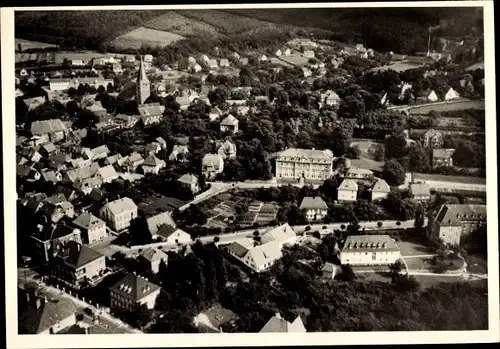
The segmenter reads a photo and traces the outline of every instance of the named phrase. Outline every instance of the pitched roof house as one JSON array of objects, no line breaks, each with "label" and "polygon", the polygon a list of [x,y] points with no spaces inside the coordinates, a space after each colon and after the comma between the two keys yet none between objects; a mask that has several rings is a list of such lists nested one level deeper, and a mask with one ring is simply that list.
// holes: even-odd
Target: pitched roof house
[{"label": "pitched roof house", "polygon": [[115,284],[110,289],[110,296],[111,300],[110,304],[112,310],[121,309],[132,311],[136,310],[136,306],[140,304],[145,304],[148,309],[153,309],[157,297],[158,297],[161,288],[142,277],[134,274],[129,274]]},{"label": "pitched roof house", "polygon": [[106,227],[106,223],[97,217],[92,214],[88,212],[84,212],[78,216],[72,223],[79,228],[82,233],[82,238],[85,243],[91,244],[95,242],[103,240],[107,234]]},{"label": "pitched roof house", "polygon": [[178,181],[183,188],[194,194],[198,193],[200,189],[199,187],[199,183],[198,179],[195,175],[189,174],[185,174],[176,180]]},{"label": "pitched roof house", "polygon": [[411,183],[410,186],[410,192],[412,196],[413,199],[419,201],[424,201],[429,200],[431,195],[430,191],[430,187],[429,184],[425,183]]},{"label": "pitched roof house", "polygon": [[154,154],[150,154],[144,161],[142,164],[142,169],[145,175],[146,174],[150,173],[157,174],[158,174],[160,170],[166,166],[166,165],[165,161],[157,158]]},{"label": "pitched roof house", "polygon": [[432,163],[433,167],[442,167],[440,166],[452,167],[453,165],[453,158],[452,158],[455,152],[455,149],[433,149],[432,156]]},{"label": "pitched roof house", "polygon": [[176,228],[176,224],[172,217],[170,212],[163,212],[163,213],[150,217],[147,220],[148,227],[150,232],[154,239],[154,237],[156,237],[159,228],[163,225],[168,225]]},{"label": "pitched roof house", "polygon": [[225,141],[225,142],[221,144],[217,151],[217,152],[223,159],[230,158],[235,158],[237,154],[236,153],[236,145],[228,140]]},{"label": "pitched roof house", "polygon": [[18,325],[20,334],[54,334],[60,332],[76,323],[76,314],[78,310],[75,304],[69,299],[63,298],[56,302],[47,300],[47,296],[43,296],[34,290],[24,290],[18,289]]},{"label": "pitched roof house", "polygon": [[153,272],[156,273],[159,271],[159,266],[162,261],[166,264],[168,263],[168,255],[162,251],[159,250],[155,248],[148,247],[140,252],[139,255],[143,262],[144,261]]},{"label": "pitched roof house", "polygon": [[169,154],[169,159],[170,161],[174,161],[179,160],[179,155],[181,155],[181,161],[182,161],[186,160],[184,159],[189,152],[189,150],[187,146],[185,145],[174,145],[173,149],[170,155]]},{"label": "pitched roof house", "polygon": [[387,196],[390,192],[391,191],[389,186],[386,181],[382,179],[378,179],[373,186],[371,190],[371,197],[372,201],[373,201],[387,197]]},{"label": "pitched roof house", "polygon": [[220,155],[216,154],[207,154],[203,157],[202,164],[202,172],[205,176],[207,179],[211,179],[215,178],[218,173],[222,173],[224,168],[224,161],[222,157]]},{"label": "pitched roof house", "polygon": [[228,116],[221,121],[220,128],[221,132],[227,132],[236,133],[238,132],[239,122],[233,115],[229,114]]},{"label": "pitched roof house", "polygon": [[102,179],[103,183],[109,183],[115,180],[119,177],[117,173],[112,165],[108,165],[98,169],[96,176],[100,177]]},{"label": "pitched roof house", "polygon": [[299,333],[303,333],[307,332],[305,328],[302,320],[300,316],[299,316],[291,323],[282,318],[280,314],[276,312],[276,315],[271,318],[259,332],[262,333],[276,333],[283,332],[288,333],[292,332]]},{"label": "pitched roof house", "polygon": [[300,209],[305,211],[307,219],[310,221],[315,221],[323,219],[327,215],[328,211],[328,206],[323,199],[319,196],[312,197],[304,197],[300,205]]},{"label": "pitched roof house", "polygon": [[337,190],[338,194],[338,200],[341,201],[356,201],[357,196],[358,186],[356,182],[354,180],[346,178],[342,181]]}]

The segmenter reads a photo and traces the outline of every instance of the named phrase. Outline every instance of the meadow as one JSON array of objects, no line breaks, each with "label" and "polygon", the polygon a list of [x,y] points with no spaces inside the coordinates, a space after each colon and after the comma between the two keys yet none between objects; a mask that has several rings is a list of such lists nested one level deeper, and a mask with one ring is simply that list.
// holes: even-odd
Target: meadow
[{"label": "meadow", "polygon": [[144,45],[155,46],[167,46],[177,41],[184,39],[184,37],[180,35],[166,31],[152,29],[143,27],[139,27],[125,34],[120,36],[111,42],[113,46],[119,48],[133,48],[137,49]]}]

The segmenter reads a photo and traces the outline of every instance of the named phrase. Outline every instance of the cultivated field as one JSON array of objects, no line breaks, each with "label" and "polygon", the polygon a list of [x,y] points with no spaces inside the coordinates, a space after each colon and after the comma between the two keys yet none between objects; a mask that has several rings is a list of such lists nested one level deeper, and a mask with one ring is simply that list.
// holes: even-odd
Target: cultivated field
[{"label": "cultivated field", "polygon": [[59,46],[51,44],[41,42],[26,40],[17,38],[15,39],[15,43],[16,51],[17,51],[19,43],[21,46],[21,48],[24,52],[24,50],[35,49],[56,48]]},{"label": "cultivated field", "polygon": [[172,211],[175,209],[180,207],[187,202],[176,198],[158,195],[149,198],[145,201],[139,204],[138,205],[140,210],[144,212],[145,215],[149,217],[166,211]]},{"label": "cultivated field", "polygon": [[406,70],[418,68],[423,66],[423,64],[407,62],[399,62],[389,65],[372,68],[371,71],[378,71],[393,70],[399,72],[406,71]]},{"label": "cultivated field", "polygon": [[174,11],[170,11],[165,14],[154,18],[144,24],[144,28],[148,28],[163,31],[167,31],[175,34],[187,37],[199,35],[204,35],[217,36],[218,32],[217,28],[206,23],[188,18]]},{"label": "cultivated field", "polygon": [[449,111],[459,110],[474,109],[485,110],[485,100],[460,100],[458,101],[450,102],[439,104],[427,105],[415,106],[410,109],[410,114],[426,114],[432,111],[440,112]]},{"label": "cultivated field", "polygon": [[289,56],[284,56],[280,57],[282,59],[281,60],[294,66],[303,66],[307,64],[308,62],[308,58],[303,57],[299,55],[293,55]]},{"label": "cultivated field", "polygon": [[378,143],[377,142],[363,141],[355,141],[350,144],[351,147],[357,146],[361,153],[360,156],[363,158],[365,158],[373,160],[373,154],[376,147]]},{"label": "cultivated field", "polygon": [[269,59],[271,63],[276,64],[277,64],[288,67],[293,68],[293,65],[277,57],[272,57]]},{"label": "cultivated field", "polygon": [[142,45],[159,46],[167,46],[177,41],[184,39],[184,37],[180,35],[170,32],[140,27],[120,36],[111,42],[115,47],[132,48],[139,49]]},{"label": "cultivated field", "polygon": [[224,34],[235,34],[247,31],[256,28],[273,25],[272,23],[266,22],[256,19],[237,15],[217,10],[183,10],[178,12],[179,14],[195,21],[200,21],[211,26],[215,27]]},{"label": "cultivated field", "polygon": [[476,177],[454,176],[431,174],[413,173],[413,181],[424,181],[447,182],[451,182],[463,184],[478,185],[486,185],[486,178]]}]

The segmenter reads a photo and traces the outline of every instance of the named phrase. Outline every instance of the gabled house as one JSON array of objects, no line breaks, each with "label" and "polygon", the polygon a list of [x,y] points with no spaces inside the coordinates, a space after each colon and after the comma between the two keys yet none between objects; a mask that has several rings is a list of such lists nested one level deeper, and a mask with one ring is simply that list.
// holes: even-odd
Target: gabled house
[{"label": "gabled house", "polygon": [[58,171],[47,169],[45,169],[41,171],[41,176],[46,183],[51,182],[55,184],[62,181],[62,174]]},{"label": "gabled house", "polygon": [[214,179],[217,175],[218,174],[223,172],[224,166],[224,161],[222,157],[220,155],[216,154],[207,154],[203,157],[202,164],[202,172],[208,180],[209,179]]},{"label": "gabled house", "polygon": [[300,316],[299,316],[291,323],[282,318],[280,314],[276,312],[276,315],[271,318],[259,332],[260,333],[278,333],[282,332],[287,333],[306,333],[307,331],[304,326],[303,322]]},{"label": "gabled house", "polygon": [[431,102],[435,102],[439,100],[438,96],[437,95],[433,89],[431,92],[426,95],[426,97],[427,101]]},{"label": "gabled house", "polygon": [[87,178],[80,180],[78,180],[73,183],[73,187],[77,190],[81,192],[85,195],[89,195],[94,189],[98,189],[102,187],[103,181],[100,177],[89,177],[91,178]]},{"label": "gabled house", "polygon": [[197,63],[193,65],[189,68],[192,73],[197,73],[202,71],[202,68],[200,64]]},{"label": "gabled house", "polygon": [[218,68],[218,64],[216,59],[210,59],[207,63],[208,67],[211,69],[216,69]]},{"label": "gabled house", "polygon": [[237,152],[236,145],[228,140],[225,141],[225,142],[221,144],[217,151],[218,154],[224,159],[226,159],[235,158],[237,154],[235,153]]},{"label": "gabled house", "polygon": [[91,149],[91,153],[92,157],[90,159],[93,161],[104,159],[110,154],[110,151],[106,145],[102,145],[95,148]]},{"label": "gabled house", "polygon": [[136,171],[138,167],[144,163],[144,158],[139,153],[135,152],[134,151],[131,155],[126,158],[126,164],[127,166],[130,171]]},{"label": "gabled house", "polygon": [[60,224],[58,225],[54,224],[48,227],[38,226],[39,229],[33,233],[32,238],[34,242],[35,255],[42,261],[47,262],[53,258],[61,249],[63,245],[70,241],[74,241],[80,243],[82,242],[81,237],[81,230]]},{"label": "gabled house", "polygon": [[430,200],[431,197],[430,188],[429,184],[425,183],[411,183],[410,186],[410,192],[412,199],[413,199],[417,201],[426,201]]},{"label": "gabled house", "polygon": [[461,97],[460,96],[454,89],[450,87],[446,93],[444,98],[447,102],[449,100],[453,100]]},{"label": "gabled house", "polygon": [[266,244],[272,242],[276,242],[281,250],[284,245],[292,245],[297,243],[297,236],[295,232],[287,222],[277,227],[271,228],[266,231],[261,237],[261,243]]},{"label": "gabled house", "polygon": [[357,197],[358,186],[356,182],[353,180],[347,178],[343,180],[339,186],[337,191],[338,195],[338,201],[356,201]]},{"label": "gabled house", "polygon": [[340,261],[342,265],[389,265],[395,263],[401,256],[400,249],[389,235],[352,235],[347,237],[340,252]]},{"label": "gabled house", "polygon": [[455,149],[433,149],[432,156],[432,166],[435,167],[439,167],[444,166],[449,167],[453,167],[453,158],[452,158],[455,152]]},{"label": "gabled house", "polygon": [[57,222],[64,217],[74,218],[74,209],[73,205],[69,202],[63,194],[59,194],[50,197],[44,200],[40,208],[40,212],[47,216],[53,222]]},{"label": "gabled house", "polygon": [[318,196],[313,197],[304,197],[301,203],[300,208],[301,210],[305,211],[306,215],[308,221],[318,221],[323,219],[327,215],[328,211],[328,207],[324,200]]},{"label": "gabled house", "polygon": [[178,96],[176,97],[176,101],[179,105],[181,110],[187,110],[191,104],[192,102],[192,101],[188,95],[184,95],[182,96]]},{"label": "gabled house", "polygon": [[142,122],[144,126],[147,126],[161,122],[163,115],[164,110],[164,106],[162,106],[158,103],[150,103],[148,104],[142,104],[138,106],[139,115]]},{"label": "gabled house", "polygon": [[223,112],[219,107],[215,107],[210,111],[209,116],[209,118],[212,122],[218,119],[223,116]]},{"label": "gabled house", "polygon": [[371,189],[371,200],[374,201],[382,199],[387,197],[390,192],[391,191],[389,186],[386,181],[382,179],[378,179],[375,183]]},{"label": "gabled house", "polygon": [[189,152],[188,147],[185,145],[174,145],[173,149],[170,155],[169,156],[169,160],[172,161],[179,161],[183,162]]},{"label": "gabled house", "polygon": [[140,120],[140,116],[133,115],[119,114],[115,116],[114,121],[114,122],[122,128],[126,129],[133,128],[137,123]]},{"label": "gabled house", "polygon": [[159,270],[159,266],[163,261],[166,265],[168,262],[168,255],[162,251],[155,248],[148,247],[140,252],[138,260],[147,266],[148,269],[157,274]]},{"label": "gabled house", "polygon": [[238,132],[239,122],[234,116],[230,114],[225,118],[221,121],[220,127],[220,131],[223,132],[229,132],[233,133],[233,134]]},{"label": "gabled house", "polygon": [[185,174],[178,178],[177,181],[183,189],[189,192],[194,195],[195,195],[200,191],[198,179],[195,175],[189,174]]},{"label": "gabled house", "polygon": [[80,167],[67,171],[63,179],[67,182],[74,183],[78,181],[82,181],[82,180],[90,178],[96,175],[100,167],[98,163],[91,163],[91,165],[90,166]]},{"label": "gabled house", "polygon": [[436,148],[440,148],[444,145],[443,137],[442,133],[433,129],[430,129],[424,134],[423,139],[423,143],[424,147]]},{"label": "gabled house", "polygon": [[368,169],[351,166],[346,169],[344,174],[344,178],[352,179],[357,181],[364,180],[372,180],[374,177],[373,171],[372,171]]},{"label": "gabled house", "polygon": [[80,215],[72,222],[81,232],[83,242],[87,244],[92,244],[96,242],[101,241],[107,236],[106,223],[92,214],[88,212],[84,212]]},{"label": "gabled house", "polygon": [[462,237],[467,235],[481,227],[485,226],[487,222],[487,212],[486,205],[458,204],[445,204],[429,212],[428,217],[428,222],[426,234],[431,240],[440,241],[447,245],[459,245]]},{"label": "gabled house", "polygon": [[341,101],[340,97],[333,91],[329,91],[329,92],[324,100],[324,102],[326,105],[333,106],[339,105]]},{"label": "gabled house", "polygon": [[229,60],[227,59],[221,59],[219,63],[219,67],[229,67],[230,65]]},{"label": "gabled house", "polygon": [[191,236],[187,233],[180,229],[170,225],[163,225],[158,228],[157,235],[163,242],[173,245],[186,244],[192,241]]},{"label": "gabled house", "polygon": [[38,181],[41,177],[41,173],[35,169],[34,170],[33,166],[26,164],[22,164],[24,165],[19,165],[17,166],[17,170],[16,172],[17,176],[30,182]]},{"label": "gabled house", "polygon": [[118,159],[120,159],[122,158],[121,154],[114,154],[116,155],[108,156],[104,161],[105,165],[115,165],[117,163]]},{"label": "gabled house", "polygon": [[114,168],[112,165],[108,165],[98,169],[96,176],[100,177],[102,179],[103,183],[110,183],[115,180],[119,177]]},{"label": "gabled house", "polygon": [[101,217],[106,221],[110,223],[110,225],[114,230],[119,231],[123,230],[129,227],[130,221],[137,217],[137,213],[138,209],[137,205],[129,198],[125,197],[108,203],[101,208],[99,212]]},{"label": "gabled house", "polygon": [[155,142],[152,142],[147,144],[144,150],[147,154],[155,154],[159,153],[162,149],[161,145],[159,143]]},{"label": "gabled house", "polygon": [[39,137],[49,142],[57,142],[65,139],[68,134],[68,130],[64,124],[60,119],[52,119],[48,120],[36,121],[31,124],[31,135]]},{"label": "gabled house", "polygon": [[73,241],[70,241],[62,247],[62,249],[55,258],[55,265],[53,275],[57,278],[76,288],[80,288],[86,284],[94,284],[97,280],[101,279],[105,272],[106,268],[105,256],[89,247]]},{"label": "gabled house", "polygon": [[171,226],[175,228],[176,224],[172,217],[171,213],[169,212],[164,212],[148,218],[147,221],[149,231],[152,235],[153,239],[157,237],[158,229],[163,225],[167,225]]},{"label": "gabled house", "polygon": [[263,62],[268,60],[267,56],[263,54],[259,56],[258,59],[260,62]]},{"label": "gabled house", "polygon": [[157,137],[155,140],[156,142],[160,144],[161,148],[165,150],[167,147],[167,142],[161,137]]},{"label": "gabled house", "polygon": [[58,299],[58,302],[49,301],[46,295],[42,296],[36,288],[23,290],[18,288],[18,326],[19,334],[24,335],[44,335],[61,333],[66,329],[76,324],[76,315],[78,312],[76,305],[70,300],[66,298]]},{"label": "gabled house", "polygon": [[314,51],[310,50],[305,50],[302,55],[305,58],[314,58],[315,56],[315,55]]},{"label": "gabled house", "polygon": [[302,69],[303,75],[304,78],[308,78],[308,77],[312,76],[312,72],[309,68],[305,67],[300,68]]},{"label": "gabled house", "polygon": [[154,154],[150,154],[144,161],[142,164],[142,170],[144,174],[152,173],[153,174],[158,174],[160,170],[166,166],[166,165],[165,161],[157,158]]},{"label": "gabled house", "polygon": [[339,266],[329,262],[326,262],[322,269],[321,268],[322,276],[325,279],[334,279],[336,275],[340,274],[342,272],[342,268]]},{"label": "gabled house", "polygon": [[149,309],[153,309],[161,289],[158,285],[153,284],[143,277],[133,274],[129,274],[115,284],[110,289],[110,305],[112,311],[122,310],[135,311],[139,305],[145,305]]}]

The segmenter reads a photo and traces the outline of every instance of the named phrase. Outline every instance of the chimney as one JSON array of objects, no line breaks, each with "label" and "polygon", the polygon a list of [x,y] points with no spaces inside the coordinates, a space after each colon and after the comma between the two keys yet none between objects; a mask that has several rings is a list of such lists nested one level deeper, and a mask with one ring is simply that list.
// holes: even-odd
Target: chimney
[{"label": "chimney", "polygon": [[22,50],[22,45],[20,44],[18,44],[18,49],[19,53],[20,53],[24,52]]},{"label": "chimney", "polygon": [[27,303],[31,302],[30,301],[30,292],[27,292],[26,295]]},{"label": "chimney", "polygon": [[78,243],[77,246],[77,251],[80,252],[81,250],[81,244]]},{"label": "chimney", "polygon": [[42,299],[38,298],[36,300],[36,309],[40,309],[41,305],[41,300]]},{"label": "chimney", "polygon": [[281,319],[283,318],[281,316],[280,313],[276,313],[275,316],[276,318]]},{"label": "chimney", "polygon": [[48,299],[47,296],[44,296],[44,302],[47,303],[48,303]]}]

